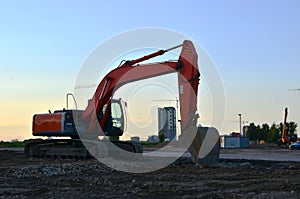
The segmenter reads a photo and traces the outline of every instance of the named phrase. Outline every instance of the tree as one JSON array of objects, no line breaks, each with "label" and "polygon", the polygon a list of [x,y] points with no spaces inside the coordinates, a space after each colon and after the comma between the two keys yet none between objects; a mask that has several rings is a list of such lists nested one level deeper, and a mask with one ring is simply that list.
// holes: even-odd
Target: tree
[{"label": "tree", "polygon": [[260,130],[260,135],[261,133],[260,137],[261,139],[259,140],[262,140],[266,142],[267,140],[267,135],[269,134],[270,130],[270,129],[269,125],[265,123],[266,124],[263,124],[261,129]]},{"label": "tree", "polygon": [[288,136],[291,140],[292,141],[296,141],[297,139],[296,129],[298,125],[296,124],[298,123],[292,122],[288,122],[287,125],[287,138]]},{"label": "tree", "polygon": [[295,132],[296,134],[296,129],[298,125],[296,124],[298,123],[292,122],[288,122],[287,125],[287,131],[290,137],[294,136]]},{"label": "tree", "polygon": [[249,128],[248,126],[247,137],[250,138],[248,139],[253,141],[257,140],[257,131],[256,127],[254,123],[250,123]]},{"label": "tree", "polygon": [[262,136],[261,129],[260,125],[257,125],[255,129],[256,129],[256,139],[257,141],[261,141],[262,140]]},{"label": "tree", "polygon": [[160,143],[164,142],[165,138],[165,133],[163,129],[162,128],[159,132],[159,141]]},{"label": "tree", "polygon": [[[250,123],[249,128],[248,126],[247,137],[252,141],[265,141],[277,143],[280,138],[282,135],[283,127],[283,123],[277,124],[273,123],[271,127],[267,124],[266,123],[261,126],[259,125],[256,126],[254,123]],[[297,135],[296,133],[298,124],[294,122],[289,122],[286,124],[287,136],[292,141],[296,141],[297,139]]]},{"label": "tree", "polygon": [[275,124],[274,122],[270,128],[269,134],[267,136],[267,140],[268,142],[272,142],[276,143],[280,137],[280,132],[281,132],[279,128],[280,128],[280,126]]}]

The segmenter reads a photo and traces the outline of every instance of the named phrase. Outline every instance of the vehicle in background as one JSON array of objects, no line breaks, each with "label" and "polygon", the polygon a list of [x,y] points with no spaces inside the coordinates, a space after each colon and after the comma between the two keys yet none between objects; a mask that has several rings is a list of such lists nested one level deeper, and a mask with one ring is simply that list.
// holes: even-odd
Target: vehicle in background
[{"label": "vehicle in background", "polygon": [[296,149],[300,149],[300,141],[298,141],[294,143],[290,145],[289,144],[289,149],[292,150]]}]

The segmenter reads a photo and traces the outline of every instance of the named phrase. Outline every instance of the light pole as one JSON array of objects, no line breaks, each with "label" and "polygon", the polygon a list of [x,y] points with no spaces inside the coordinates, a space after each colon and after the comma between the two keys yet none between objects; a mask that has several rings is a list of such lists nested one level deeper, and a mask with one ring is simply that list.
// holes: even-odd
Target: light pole
[{"label": "light pole", "polygon": [[242,125],[241,118],[241,114],[238,114],[239,118],[240,128],[240,136],[242,136]]}]

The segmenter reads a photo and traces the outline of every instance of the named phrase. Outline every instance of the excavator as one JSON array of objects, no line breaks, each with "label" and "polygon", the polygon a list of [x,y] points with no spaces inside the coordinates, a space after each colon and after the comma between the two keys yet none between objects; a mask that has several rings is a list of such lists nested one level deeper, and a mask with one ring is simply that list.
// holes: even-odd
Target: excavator
[{"label": "excavator", "polygon": [[[196,128],[198,116],[197,111],[197,98],[200,75],[198,67],[198,55],[192,42],[188,40],[184,40],[182,44],[165,50],[161,50],[134,60],[129,60],[124,62],[114,69],[107,73],[105,77],[100,82],[85,110],[73,110],[69,109],[57,110],[52,113],[36,114],[33,116],[32,135],[37,136],[58,137],[60,139],[32,139],[25,147],[25,154],[29,157],[54,157],[58,156],[83,157],[88,157],[90,154],[83,144],[82,140],[90,140],[91,143],[96,142],[102,142],[98,139],[100,135],[105,137],[112,136],[122,136],[124,132],[124,106],[121,99],[114,99],[113,97],[116,90],[129,83],[149,78],[161,76],[172,73],[178,73],[178,89],[180,105],[181,127],[181,134],[184,135],[191,128]],[[162,55],[167,52],[180,47],[182,48],[179,58],[175,61],[166,61],[155,63],[140,64],[140,62]],[[143,153],[142,146],[134,142],[117,140],[110,140],[115,145],[122,149],[132,153]],[[193,144],[189,149],[193,157],[197,159],[200,148],[200,138],[195,136]]]},{"label": "excavator", "polygon": [[284,120],[282,132],[281,138],[279,139],[277,144],[279,145],[277,146],[282,146],[287,147],[294,142],[297,141],[297,137],[293,137],[289,138],[287,135],[287,121],[288,109],[286,106],[284,116]]},{"label": "excavator", "polygon": [[286,129],[287,121],[288,109],[286,106],[284,116],[284,121],[283,125],[282,134],[281,138],[278,140],[278,144],[279,146],[283,145],[286,146],[290,145],[290,139],[287,138],[287,133]]}]

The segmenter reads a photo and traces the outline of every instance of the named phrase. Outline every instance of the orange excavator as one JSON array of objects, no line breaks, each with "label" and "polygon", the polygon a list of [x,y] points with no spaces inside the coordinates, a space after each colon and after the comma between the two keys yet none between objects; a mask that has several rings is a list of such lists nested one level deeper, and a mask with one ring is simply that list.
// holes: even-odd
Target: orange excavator
[{"label": "orange excavator", "polygon": [[284,146],[287,147],[291,144],[292,144],[297,141],[297,136],[295,136],[291,137],[291,138],[287,136],[287,122],[288,108],[286,107],[285,109],[284,120],[282,132],[281,138],[279,139],[277,144],[280,146]]},{"label": "orange excavator", "polygon": [[[197,99],[199,79],[200,75],[197,62],[198,56],[192,41],[185,40],[182,44],[166,50],[161,50],[140,58],[134,60],[126,61],[121,65],[109,72],[102,80],[99,84],[93,96],[85,110],[73,110],[65,109],[43,114],[35,114],[33,118],[32,135],[36,136],[59,137],[59,139],[32,139],[25,147],[25,154],[30,157],[59,156],[88,157],[89,153],[82,143],[82,140],[91,140],[91,143],[96,141],[102,142],[97,138],[100,136],[122,136],[124,131],[124,113],[121,99],[113,99],[115,91],[126,84],[140,80],[172,73],[178,73],[178,82],[181,122],[181,131],[183,135],[188,131],[190,127],[196,127],[197,120],[198,116],[197,111]],[[139,64],[141,62],[163,54],[178,47],[182,47],[181,53],[177,61],[166,61],[157,63]],[[112,140],[113,144],[127,151],[134,153],[142,153],[142,149],[140,145],[130,141]]]},{"label": "orange excavator", "polygon": [[286,128],[287,122],[288,108],[286,107],[285,109],[284,120],[282,132],[281,138],[278,141],[278,145],[280,146],[284,145],[285,146],[291,145],[289,144],[291,143],[289,138],[287,136],[287,132]]}]

